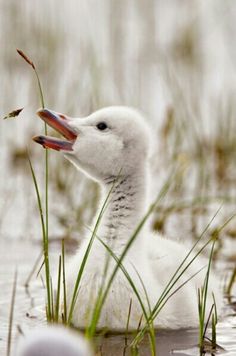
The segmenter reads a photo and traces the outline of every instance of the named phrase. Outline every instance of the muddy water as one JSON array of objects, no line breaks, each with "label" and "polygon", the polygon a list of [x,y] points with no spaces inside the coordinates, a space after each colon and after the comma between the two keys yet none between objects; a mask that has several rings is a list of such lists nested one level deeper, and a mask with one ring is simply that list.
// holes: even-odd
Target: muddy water
[{"label": "muddy water", "polygon": [[[1,321],[0,326],[0,354],[4,355],[6,351],[8,328],[8,322],[14,274],[16,268],[18,274],[14,318],[12,345],[12,352],[16,349],[21,332],[25,332],[30,329],[41,326],[46,324],[45,319],[45,290],[41,278],[34,273],[27,290],[24,286],[41,251],[39,242],[22,241],[6,242],[0,242],[0,317]],[[178,331],[162,331],[158,332],[156,338],[157,354],[163,356],[172,354],[183,355],[199,355],[199,351],[197,347],[198,334],[198,330],[180,330]],[[224,316],[218,327],[218,344],[223,348],[218,350],[218,354],[236,356],[236,315],[233,310],[226,306]],[[113,356],[117,355],[129,355],[129,351],[126,347],[128,342],[124,335],[111,335],[101,339],[97,339],[97,355]],[[144,340],[140,348],[140,355],[150,355],[148,340]],[[59,252],[56,248],[50,259],[54,264]]]}]

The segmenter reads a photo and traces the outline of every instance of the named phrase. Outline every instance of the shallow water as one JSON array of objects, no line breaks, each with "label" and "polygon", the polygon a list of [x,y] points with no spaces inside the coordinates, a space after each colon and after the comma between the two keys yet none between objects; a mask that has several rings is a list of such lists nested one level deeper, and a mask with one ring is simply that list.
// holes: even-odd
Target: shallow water
[{"label": "shallow water", "polygon": [[[184,240],[198,237],[221,204],[223,208],[211,225],[209,234],[235,212],[236,183],[235,160],[235,145],[218,146],[218,142],[235,143],[235,103],[236,3],[229,0],[158,0],[112,1],[76,0],[64,1],[50,0],[7,0],[0,0],[0,39],[2,46],[0,66],[1,86],[4,90],[0,98],[1,118],[15,108],[26,107],[18,119],[0,121],[0,174],[0,355],[4,354],[6,346],[8,319],[14,274],[17,266],[18,278],[14,320],[12,348],[16,347],[19,336],[18,325],[22,331],[45,324],[45,291],[40,277],[33,276],[29,290],[25,289],[24,284],[40,252],[40,236],[41,232],[34,190],[26,156],[26,148],[30,152],[42,193],[44,168],[42,163],[44,158],[41,148],[32,143],[32,136],[42,132],[42,124],[34,113],[40,105],[34,76],[30,68],[16,53],[15,48],[21,48],[31,57],[37,66],[43,86],[47,106],[74,116],[84,116],[103,106],[122,104],[136,107],[145,113],[157,140],[157,152],[153,160],[153,194],[157,194],[173,161],[181,160],[184,172],[170,198],[170,205],[194,198],[223,196],[227,199],[200,205],[200,213],[192,204],[181,212],[173,211],[163,217],[159,210],[154,218],[162,219],[157,226],[169,237]],[[80,238],[82,225],[89,225],[97,203],[96,189],[80,174],[76,173],[73,167],[68,165],[53,151],[50,155],[50,182],[49,186],[50,236]],[[180,355],[199,355],[196,347],[198,336],[196,330],[180,331],[162,332],[157,333],[157,355],[164,356],[173,353]],[[224,348],[227,355],[236,356],[236,315],[227,308],[226,315],[218,328],[218,343]],[[235,238],[229,238],[226,231],[220,238],[220,254],[219,268],[228,276],[235,264]],[[100,355],[124,355],[125,336],[109,336],[101,340]],[[140,355],[149,355],[149,345],[146,339],[140,350]],[[235,221],[229,228],[231,234],[235,236]],[[57,246],[51,257],[57,261],[58,250]],[[168,122],[168,111],[173,112],[173,121]],[[205,150],[199,160],[198,145]],[[206,149],[215,143],[217,152]],[[221,166],[229,157],[230,165]],[[214,172],[217,166],[219,182]]]},{"label": "shallow water", "polygon": [[[45,317],[45,291],[40,276],[36,279],[36,272],[33,274],[27,290],[24,285],[40,253],[40,244],[36,242],[25,241],[11,242],[2,241],[0,244],[0,258],[1,262],[0,269],[0,313],[1,317],[0,332],[0,347],[1,355],[5,355],[7,341],[8,327],[8,321],[14,276],[15,268],[18,273],[16,299],[15,303],[12,346],[13,350],[17,347],[17,341],[20,337],[20,333],[46,324]],[[199,355],[199,351],[197,347],[198,335],[198,330],[190,330],[164,331],[157,332],[156,340],[157,354],[162,356],[174,354],[185,356],[186,355]],[[217,354],[224,354],[232,356],[236,355],[235,331],[236,325],[236,313],[227,306],[225,316],[218,326],[217,342],[224,350],[218,350]],[[126,339],[125,335],[109,335],[96,340],[97,348],[97,355],[111,356],[120,355],[129,355],[130,351],[126,346],[131,338]],[[147,338],[142,343],[139,350],[139,355],[150,355],[150,350]],[[50,250],[55,250],[51,255],[51,259],[52,263],[56,262],[59,251],[55,247]]]}]

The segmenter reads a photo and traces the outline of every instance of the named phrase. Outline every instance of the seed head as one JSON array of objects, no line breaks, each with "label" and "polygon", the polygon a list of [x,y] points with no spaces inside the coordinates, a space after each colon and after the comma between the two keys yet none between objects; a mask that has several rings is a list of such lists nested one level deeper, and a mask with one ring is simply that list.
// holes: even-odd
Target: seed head
[{"label": "seed head", "polygon": [[30,64],[33,69],[35,70],[35,68],[34,63],[27,57],[29,56],[26,56],[22,50],[18,49],[17,50],[18,54],[29,64]]}]

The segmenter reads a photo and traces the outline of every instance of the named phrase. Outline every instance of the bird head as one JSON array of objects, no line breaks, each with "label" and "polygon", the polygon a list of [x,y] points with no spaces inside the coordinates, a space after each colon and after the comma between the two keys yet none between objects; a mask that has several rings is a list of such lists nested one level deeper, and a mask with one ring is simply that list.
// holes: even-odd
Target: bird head
[{"label": "bird head", "polygon": [[38,116],[42,119],[66,138],[66,140],[45,136],[37,136],[32,139],[46,148],[50,148],[62,152],[66,158],[74,164],[78,168],[97,180],[102,180],[111,177],[116,177],[120,171],[122,175],[132,175],[140,167],[144,164],[148,156],[150,141],[149,128],[138,111],[127,107],[115,106],[101,109],[86,117],[80,118],[71,118],[65,115],[46,109],[42,109],[37,112]]}]

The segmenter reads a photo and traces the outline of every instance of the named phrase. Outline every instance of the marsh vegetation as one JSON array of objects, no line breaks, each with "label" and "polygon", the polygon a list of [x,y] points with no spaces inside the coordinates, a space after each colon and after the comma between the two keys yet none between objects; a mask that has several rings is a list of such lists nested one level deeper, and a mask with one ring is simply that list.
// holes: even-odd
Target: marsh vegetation
[{"label": "marsh vegetation", "polygon": [[[25,108],[18,117],[0,121],[1,166],[0,189],[0,251],[1,255],[0,334],[0,350],[4,353],[7,347],[8,319],[15,270],[17,265],[17,276],[15,311],[12,321],[12,351],[19,335],[27,329],[45,323],[45,298],[47,294],[47,317],[58,321],[58,304],[52,305],[50,277],[45,281],[41,255],[43,251],[41,227],[44,226],[44,248],[48,241],[50,267],[54,272],[58,267],[58,258],[61,253],[59,272],[63,280],[63,255],[60,241],[64,241],[66,258],[73,252],[91,221],[98,207],[99,193],[98,186],[74,170],[72,166],[53,152],[47,158],[50,172],[45,173],[45,156],[41,149],[32,143],[31,137],[44,129],[34,113],[41,106],[35,77],[29,68],[16,53],[16,48],[21,48],[32,60],[39,73],[47,106],[74,116],[84,116],[101,107],[109,105],[126,105],[136,107],[144,112],[156,136],[156,149],[152,159],[152,186],[153,198],[159,195],[168,180],[168,174],[178,165],[177,173],[151,213],[150,222],[153,230],[160,231],[172,239],[187,240],[193,245],[204,230],[204,243],[213,237],[215,244],[211,262],[220,274],[226,297],[224,319],[217,324],[217,343],[231,355],[236,354],[236,346],[234,338],[235,312],[228,305],[235,306],[236,226],[235,210],[236,186],[236,115],[234,78],[235,34],[236,28],[235,15],[236,7],[231,1],[153,1],[74,1],[58,3],[54,1],[36,1],[32,4],[26,1],[0,1],[1,30],[0,36],[3,47],[0,68],[3,91],[0,98],[2,119],[15,108]],[[173,350],[180,355],[197,355],[206,351],[206,346],[198,349],[198,330],[158,332],[152,345],[158,355],[167,355]],[[130,352],[129,345],[137,341],[137,335],[95,336],[91,333],[99,355],[121,355]],[[28,153],[36,177],[45,220],[44,225],[40,224],[37,198],[28,159]],[[149,355],[151,351],[147,337],[134,349],[141,355]],[[200,334],[214,339],[214,324],[218,316],[213,308],[209,324],[213,326],[213,333],[204,334],[204,323],[200,327]],[[199,302],[204,304],[204,292],[199,291]],[[50,214],[47,222],[45,208]],[[209,256],[209,248],[202,252]],[[45,177],[48,173],[48,178],[45,190]],[[63,289],[59,292],[63,298]]]}]

